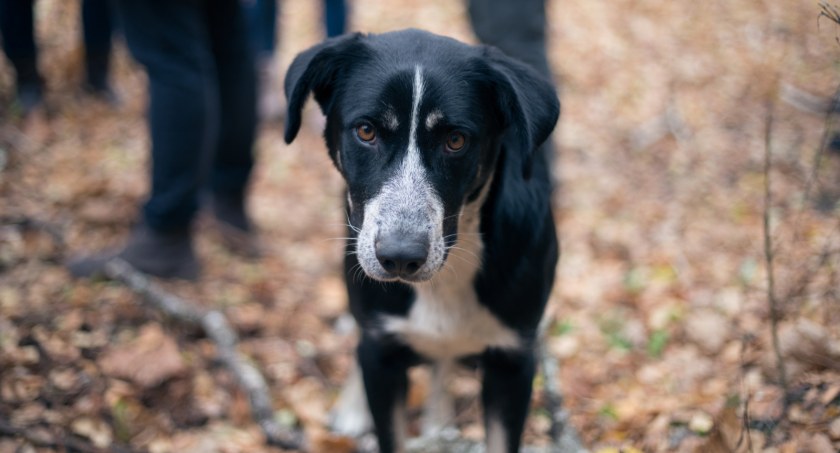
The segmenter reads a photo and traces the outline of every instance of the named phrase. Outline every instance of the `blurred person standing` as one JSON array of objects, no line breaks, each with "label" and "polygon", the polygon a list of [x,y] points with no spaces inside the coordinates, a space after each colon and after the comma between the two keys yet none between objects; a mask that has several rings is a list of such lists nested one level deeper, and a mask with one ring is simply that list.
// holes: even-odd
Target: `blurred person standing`
[{"label": "blurred person standing", "polygon": [[[41,104],[43,100],[44,80],[37,67],[38,52],[35,40],[34,13],[34,0],[0,0],[0,31],[4,52],[14,68],[17,93],[16,100],[24,116]],[[108,82],[111,50],[111,40],[113,27],[110,0],[83,0],[81,9],[83,37],[85,53],[85,75],[84,90],[110,103],[116,103],[117,99]]]},{"label": "blurred person standing", "polygon": [[345,33],[347,26],[347,4],[346,0],[323,0],[324,9],[323,13],[326,36],[328,38],[334,37]]},{"label": "blurred person standing", "polygon": [[482,43],[496,46],[506,54],[528,64],[534,68],[548,80],[553,80],[548,61],[546,43],[546,0],[520,0],[516,1],[500,0],[468,0],[468,12],[473,30]]},{"label": "blurred person standing", "polygon": [[141,272],[165,278],[197,279],[200,268],[193,246],[192,225],[205,192],[224,240],[245,255],[257,254],[254,228],[246,212],[246,192],[254,161],[252,150],[256,121],[256,88],[255,67],[240,0],[117,0],[116,5],[130,53],[147,69],[149,101],[148,121],[151,138],[151,193],[143,208],[141,221],[122,248],[70,260],[67,267],[74,276],[88,276],[100,272],[107,261],[115,257],[120,257]]},{"label": "blurred person standing", "polygon": [[[546,0],[468,0],[468,13],[474,32],[481,42],[497,47],[504,53],[529,65],[538,71],[546,80],[555,85],[547,55],[546,14]],[[554,163],[555,148],[552,139],[548,139],[541,147],[548,157],[550,166]],[[559,184],[559,180],[555,179],[555,184]]]},{"label": "blurred person standing", "polygon": [[[283,78],[276,67],[276,51],[278,38],[276,24],[282,0],[242,0],[248,25],[250,41],[255,53],[258,78],[258,107],[259,117],[264,120],[272,120],[279,119],[286,109],[282,103],[282,90],[280,86]],[[323,21],[327,37],[333,37],[344,33],[346,29],[347,17],[347,9],[346,0],[323,0]]]}]

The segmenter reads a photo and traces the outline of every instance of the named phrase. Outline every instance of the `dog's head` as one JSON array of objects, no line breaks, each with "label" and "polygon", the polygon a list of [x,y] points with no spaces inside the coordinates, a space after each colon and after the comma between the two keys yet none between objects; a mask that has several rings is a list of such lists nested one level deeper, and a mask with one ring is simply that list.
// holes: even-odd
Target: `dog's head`
[{"label": "dog's head", "polygon": [[507,165],[516,165],[515,178],[528,179],[532,154],[551,132],[559,114],[559,104],[552,86],[529,68],[488,47],[475,47],[415,29],[376,35],[348,35],[326,41],[298,55],[287,72],[285,89],[288,100],[285,139],[290,144],[300,128],[302,107],[311,91],[327,118],[325,138],[332,159],[348,184],[349,222],[357,237],[356,252],[360,265],[369,277],[384,281],[420,282],[430,280],[445,262],[448,249],[457,242],[458,220],[464,207],[484,197],[502,154]]}]

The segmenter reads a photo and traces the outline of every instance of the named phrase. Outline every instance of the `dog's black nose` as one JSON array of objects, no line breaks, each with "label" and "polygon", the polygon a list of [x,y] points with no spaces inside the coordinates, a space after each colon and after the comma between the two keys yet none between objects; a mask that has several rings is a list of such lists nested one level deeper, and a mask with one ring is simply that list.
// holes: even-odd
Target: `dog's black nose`
[{"label": "dog's black nose", "polygon": [[427,238],[416,238],[406,239],[405,237],[396,235],[388,235],[377,239],[375,246],[376,257],[384,269],[390,274],[400,277],[408,277],[418,272],[421,267],[425,264],[429,250],[429,242]]}]

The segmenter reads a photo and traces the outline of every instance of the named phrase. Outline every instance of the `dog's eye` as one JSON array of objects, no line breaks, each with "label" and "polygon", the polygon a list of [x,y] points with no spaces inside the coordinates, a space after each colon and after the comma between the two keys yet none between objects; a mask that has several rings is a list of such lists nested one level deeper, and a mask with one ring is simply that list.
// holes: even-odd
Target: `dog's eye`
[{"label": "dog's eye", "polygon": [[357,137],[361,140],[367,143],[371,143],[375,140],[376,136],[376,130],[371,124],[367,123],[363,123],[355,128]]},{"label": "dog's eye", "polygon": [[458,132],[454,132],[448,135],[446,145],[447,151],[452,152],[457,152],[463,149],[466,143],[466,138],[463,133]]}]

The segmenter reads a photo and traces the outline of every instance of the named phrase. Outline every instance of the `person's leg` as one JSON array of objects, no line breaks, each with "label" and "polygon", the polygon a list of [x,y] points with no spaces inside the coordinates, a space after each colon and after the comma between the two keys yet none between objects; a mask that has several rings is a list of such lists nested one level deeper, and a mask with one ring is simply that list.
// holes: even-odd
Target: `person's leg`
[{"label": "person's leg", "polygon": [[497,0],[469,0],[468,5],[469,15],[475,34],[483,43],[492,45],[497,47],[510,56],[531,65],[551,81],[551,73],[547,58],[546,45],[546,29],[545,0],[521,0],[517,1]]},{"label": "person's leg", "polygon": [[86,85],[88,89],[98,93],[109,94],[110,90],[108,79],[111,49],[112,23],[112,12],[110,0],[82,0],[82,26],[85,51]]},{"label": "person's leg", "polygon": [[283,112],[282,97],[278,83],[281,79],[276,68],[275,52],[277,45],[277,30],[276,25],[278,10],[278,0],[249,0],[240,3],[245,19],[249,43],[254,55],[258,80],[258,87],[259,117],[266,120],[272,120],[280,118]]},{"label": "person's leg", "polygon": [[[219,0],[212,8],[208,8],[208,19],[218,83],[221,117],[218,139],[208,185],[213,198],[214,215],[222,224],[244,233],[252,232],[252,228],[245,209],[247,187],[254,163],[253,148],[256,124],[256,74],[253,54],[249,46],[247,31],[239,0]],[[246,246],[238,247],[239,251],[255,255],[256,250],[243,250]]]},{"label": "person's leg", "polygon": [[219,99],[214,58],[211,49],[204,1],[198,0],[119,0],[117,5],[127,44],[132,54],[147,70],[149,83],[149,106],[148,119],[151,138],[151,193],[143,208],[143,223],[132,235],[123,249],[115,254],[104,254],[70,262],[68,268],[75,276],[86,276],[100,271],[104,262],[116,255],[143,272],[163,277],[196,278],[198,267],[192,247],[191,224],[198,208],[199,190],[206,179],[219,125]]},{"label": "person's leg", "polygon": [[215,146],[219,121],[219,107],[218,86],[215,75],[216,69],[206,22],[206,14],[203,2],[182,0],[175,2],[167,0],[124,0],[117,2],[127,44],[132,54],[147,70],[149,83],[149,109],[148,116],[152,153],[151,194],[143,209],[145,223],[156,230],[187,229],[198,209],[198,195],[203,181],[206,177],[212,151]]},{"label": "person's leg", "polygon": [[[473,30],[481,42],[497,47],[508,55],[533,67],[549,81],[554,81],[547,56],[546,33],[546,0],[521,0],[517,1],[497,0],[468,0],[468,10]],[[541,152],[547,156],[549,165],[553,167],[555,150],[552,139],[548,139],[541,147]],[[560,180],[555,178],[557,185]]]},{"label": "person's leg", "polygon": [[18,97],[18,101],[25,114],[42,101],[43,82],[37,68],[37,49],[35,44],[34,29],[33,0],[0,0],[0,33],[5,54],[15,68]]},{"label": "person's leg", "polygon": [[268,56],[272,56],[276,47],[276,34],[277,0],[254,0],[241,3],[247,26],[248,37],[252,48],[258,58]]},{"label": "person's leg", "polygon": [[327,37],[333,37],[345,33],[347,20],[347,9],[346,0],[324,0],[324,15],[325,29]]}]

